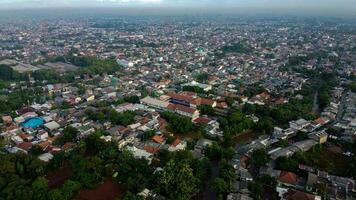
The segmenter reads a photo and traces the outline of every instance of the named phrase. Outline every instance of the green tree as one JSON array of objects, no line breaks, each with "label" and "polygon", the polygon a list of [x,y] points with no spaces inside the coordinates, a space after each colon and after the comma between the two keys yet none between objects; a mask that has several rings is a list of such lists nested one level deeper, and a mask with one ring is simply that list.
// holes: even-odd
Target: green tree
[{"label": "green tree", "polygon": [[33,183],[32,182],[32,187],[33,191],[37,191],[34,194],[34,199],[43,200],[47,200],[48,198],[48,189],[49,191],[47,180],[43,177],[37,177]]},{"label": "green tree", "polygon": [[200,105],[197,107],[201,114],[204,115],[215,115],[215,112],[213,107],[209,105]]},{"label": "green tree", "polygon": [[63,133],[56,141],[57,144],[62,145],[66,143],[67,142],[75,142],[77,140],[79,132],[77,129],[71,126],[68,126],[64,128]]},{"label": "green tree", "polygon": [[159,180],[159,183],[164,193],[170,199],[185,200],[190,199],[196,194],[198,190],[197,179],[193,173],[193,169],[186,163],[177,163],[171,160],[165,166],[161,176]]},{"label": "green tree", "polygon": [[63,195],[63,199],[71,199],[71,197],[76,193],[74,192],[78,191],[81,187],[80,183],[70,180],[67,180],[63,185],[61,189],[62,195]]},{"label": "green tree", "polygon": [[212,186],[214,190],[215,191],[220,194],[228,193],[230,190],[229,184],[223,179],[221,178],[217,178],[213,181]]},{"label": "green tree", "polygon": [[53,189],[55,190],[51,190],[49,193],[49,198],[47,199],[52,200],[63,200],[64,198],[60,190],[58,189]]},{"label": "green tree", "polygon": [[266,165],[269,161],[270,160],[269,155],[268,155],[266,150],[264,149],[258,149],[254,151],[253,151],[251,156],[252,162],[252,163],[255,167],[259,167],[258,168]]}]

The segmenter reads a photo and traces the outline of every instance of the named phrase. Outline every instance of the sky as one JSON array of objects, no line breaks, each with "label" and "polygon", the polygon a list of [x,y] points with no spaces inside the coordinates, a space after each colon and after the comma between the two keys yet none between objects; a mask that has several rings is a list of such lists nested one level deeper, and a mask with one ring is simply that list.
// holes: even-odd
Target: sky
[{"label": "sky", "polygon": [[84,8],[89,7],[100,8],[98,7],[107,8],[161,8],[180,9],[184,8],[197,9],[206,9],[218,11],[223,13],[225,10],[234,11],[232,10],[259,11],[279,11],[283,10],[286,12],[293,12],[328,13],[347,14],[354,15],[356,12],[356,0],[0,0],[0,9],[15,9],[38,8]]}]

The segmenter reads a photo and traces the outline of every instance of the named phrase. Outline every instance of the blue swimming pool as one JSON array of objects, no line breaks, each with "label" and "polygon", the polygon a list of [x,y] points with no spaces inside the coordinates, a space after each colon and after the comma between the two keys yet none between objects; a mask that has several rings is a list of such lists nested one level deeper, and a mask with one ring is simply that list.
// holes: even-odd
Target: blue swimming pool
[{"label": "blue swimming pool", "polygon": [[34,129],[37,128],[45,123],[45,122],[42,118],[38,117],[32,117],[27,119],[26,118],[25,122],[22,123],[22,126],[25,128],[30,128]]}]

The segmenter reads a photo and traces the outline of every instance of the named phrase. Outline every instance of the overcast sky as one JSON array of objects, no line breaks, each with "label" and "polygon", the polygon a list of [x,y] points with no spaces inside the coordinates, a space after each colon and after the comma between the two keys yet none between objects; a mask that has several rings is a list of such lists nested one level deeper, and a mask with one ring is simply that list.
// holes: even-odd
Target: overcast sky
[{"label": "overcast sky", "polygon": [[21,9],[26,8],[56,8],[60,7],[62,8],[71,7],[69,8],[97,7],[124,8],[129,7],[133,8],[137,7],[141,8],[145,7],[150,8],[187,8],[185,7],[196,9],[211,9],[223,11],[225,9],[229,10],[233,9],[268,10],[288,10],[296,12],[314,12],[331,14],[329,13],[350,14],[352,15],[356,13],[356,0],[0,0],[0,8],[5,9],[12,9],[17,8]]}]

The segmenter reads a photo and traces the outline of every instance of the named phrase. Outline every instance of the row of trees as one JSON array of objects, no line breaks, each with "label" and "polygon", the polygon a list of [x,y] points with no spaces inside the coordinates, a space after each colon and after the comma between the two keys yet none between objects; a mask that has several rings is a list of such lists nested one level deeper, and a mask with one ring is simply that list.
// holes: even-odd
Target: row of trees
[{"label": "row of trees", "polygon": [[126,126],[131,124],[134,123],[135,112],[131,111],[125,111],[121,113],[118,112],[114,109],[108,108],[106,108],[102,110],[98,110],[94,111],[93,109],[87,109],[86,111],[86,115],[87,115],[89,119],[96,121],[104,122],[105,121],[109,121],[113,123],[113,124]]},{"label": "row of trees", "polygon": [[29,103],[37,102],[38,103],[44,102],[46,100],[44,96],[44,92],[41,87],[35,87],[37,88],[26,89],[22,89],[16,90],[10,93],[3,93],[3,95],[7,96],[4,98],[0,98],[0,113],[11,113],[11,112],[20,108]]},{"label": "row of trees", "polygon": [[254,127],[254,125],[253,121],[249,118],[244,115],[241,111],[237,110],[227,116],[219,119],[220,127],[224,132],[225,135],[230,135],[232,136],[245,131]]},{"label": "row of trees", "polygon": [[190,133],[196,131],[197,127],[191,120],[190,118],[171,112],[167,111],[160,113],[160,116],[166,120],[169,124],[168,126],[169,130],[175,133],[186,134],[186,133]]}]

